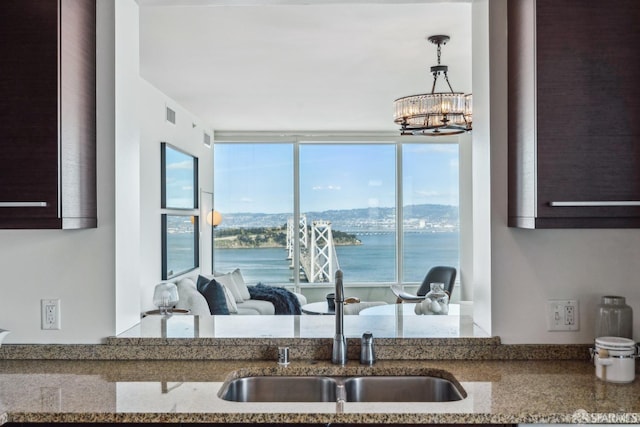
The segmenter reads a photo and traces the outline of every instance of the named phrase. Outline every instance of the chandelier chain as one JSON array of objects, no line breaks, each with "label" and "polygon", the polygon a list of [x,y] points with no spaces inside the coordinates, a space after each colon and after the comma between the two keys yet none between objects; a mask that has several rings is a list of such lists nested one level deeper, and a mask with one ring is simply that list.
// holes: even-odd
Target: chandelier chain
[{"label": "chandelier chain", "polygon": [[454,91],[450,82],[448,78],[448,74],[446,70],[443,74],[444,74],[444,78],[449,88],[451,93],[452,93],[453,95]]}]

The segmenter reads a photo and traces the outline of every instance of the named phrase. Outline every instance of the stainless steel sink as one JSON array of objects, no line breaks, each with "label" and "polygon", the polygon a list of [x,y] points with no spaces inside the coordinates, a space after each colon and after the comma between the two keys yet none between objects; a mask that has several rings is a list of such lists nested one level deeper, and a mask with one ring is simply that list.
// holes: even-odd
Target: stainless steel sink
[{"label": "stainless steel sink", "polygon": [[219,397],[225,400],[240,402],[329,402],[336,401],[336,383],[333,378],[321,376],[254,376],[235,379],[225,383],[219,393]]},{"label": "stainless steel sink", "polygon": [[346,401],[353,402],[445,402],[462,400],[463,396],[452,382],[442,378],[426,376],[359,376],[345,379],[344,383],[346,394]]},{"label": "stainless steel sink", "polygon": [[230,380],[224,384],[218,395],[224,400],[240,402],[335,402],[340,398],[347,402],[444,402],[461,400],[465,397],[454,383],[446,379],[429,376],[363,376],[341,377],[315,376],[253,376]]}]

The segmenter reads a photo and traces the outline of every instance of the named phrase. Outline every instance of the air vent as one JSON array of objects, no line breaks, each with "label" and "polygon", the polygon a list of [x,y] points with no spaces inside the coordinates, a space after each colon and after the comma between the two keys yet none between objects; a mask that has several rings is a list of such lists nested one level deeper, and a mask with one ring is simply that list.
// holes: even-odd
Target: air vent
[{"label": "air vent", "polygon": [[168,107],[166,107],[166,120],[171,123],[174,124],[176,124],[176,112],[170,108]]},{"label": "air vent", "polygon": [[203,138],[203,142],[206,147],[210,148],[211,146],[211,135],[207,134],[209,133],[204,132]]}]

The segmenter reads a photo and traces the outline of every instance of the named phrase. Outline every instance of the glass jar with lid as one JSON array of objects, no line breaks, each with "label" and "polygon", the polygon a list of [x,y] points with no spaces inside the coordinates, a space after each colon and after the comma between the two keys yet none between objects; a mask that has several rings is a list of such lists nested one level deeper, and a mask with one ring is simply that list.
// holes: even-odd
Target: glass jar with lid
[{"label": "glass jar with lid", "polygon": [[626,304],[625,298],[620,296],[603,296],[600,303],[597,308],[596,321],[596,338],[601,337],[622,337],[632,339],[632,333],[633,317],[632,308]]}]

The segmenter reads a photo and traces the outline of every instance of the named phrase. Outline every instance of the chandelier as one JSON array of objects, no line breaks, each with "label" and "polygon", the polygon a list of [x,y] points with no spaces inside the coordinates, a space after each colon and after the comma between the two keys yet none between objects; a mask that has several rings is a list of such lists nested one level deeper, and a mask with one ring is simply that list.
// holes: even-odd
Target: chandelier
[{"label": "chandelier", "polygon": [[[428,41],[437,45],[437,65],[431,67],[431,72],[433,76],[433,83],[431,93],[408,96],[396,99],[394,103],[394,122],[401,126],[401,135],[431,135],[436,136],[457,134],[472,130],[472,95],[459,92],[454,92],[448,78],[448,66],[441,64],[441,46],[449,41],[451,37],[444,35],[435,35],[428,37]],[[442,75],[450,91],[436,92],[436,84],[438,79]]]}]

